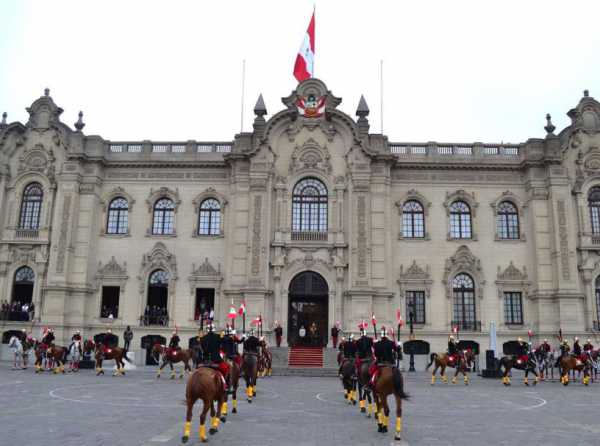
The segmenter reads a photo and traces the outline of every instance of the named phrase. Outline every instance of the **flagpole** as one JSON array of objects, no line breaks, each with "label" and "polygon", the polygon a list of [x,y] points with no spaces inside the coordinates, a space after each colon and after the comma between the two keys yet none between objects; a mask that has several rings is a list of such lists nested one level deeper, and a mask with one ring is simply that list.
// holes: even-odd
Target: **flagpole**
[{"label": "flagpole", "polygon": [[382,135],[384,131],[383,128],[383,60],[380,60],[380,131]]},{"label": "flagpole", "polygon": [[245,85],[245,59],[243,59],[242,68],[242,78],[241,99],[241,118],[240,133],[244,132],[243,131],[244,123],[244,107]]}]

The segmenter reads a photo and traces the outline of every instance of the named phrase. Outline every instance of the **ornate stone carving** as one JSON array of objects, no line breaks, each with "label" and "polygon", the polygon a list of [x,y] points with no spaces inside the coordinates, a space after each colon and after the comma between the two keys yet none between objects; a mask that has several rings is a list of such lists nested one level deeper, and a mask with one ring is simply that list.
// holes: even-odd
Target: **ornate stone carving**
[{"label": "ornate stone carving", "polygon": [[11,246],[10,251],[10,258],[13,264],[24,264],[35,263],[36,257],[35,248],[32,246]]},{"label": "ornate stone carving", "polygon": [[446,210],[447,215],[450,216],[450,207],[453,202],[458,201],[462,201],[466,202],[470,206],[472,218],[476,216],[476,211],[478,204],[476,201],[474,193],[469,193],[462,189],[451,193],[449,192],[446,193],[446,198],[443,204]]},{"label": "ornate stone carving", "polygon": [[363,278],[367,276],[367,238],[366,207],[367,207],[366,200],[366,196],[362,194],[358,196],[357,203],[358,235],[357,239],[358,259],[358,276]]},{"label": "ornate stone carving", "polygon": [[99,261],[96,277],[97,288],[99,288],[104,285],[117,285],[121,288],[120,292],[123,293],[125,290],[125,285],[128,279],[127,270],[127,264],[125,261],[122,266],[117,262],[114,256],[112,256],[110,261],[104,265]]},{"label": "ornate stone carving", "polygon": [[252,254],[251,263],[251,273],[256,276],[260,273],[261,236],[262,216],[262,195],[255,195],[253,205],[254,209],[253,216],[252,237],[251,256]]},{"label": "ornate stone carving", "polygon": [[472,276],[475,282],[477,294],[479,298],[483,298],[483,287],[485,283],[483,272],[480,259],[473,255],[469,248],[464,245],[459,247],[454,255],[446,260],[444,270],[443,283],[446,288],[446,294],[447,298],[451,298],[453,293],[452,284],[453,278],[460,273],[466,273]]},{"label": "ornate stone carving", "polygon": [[69,224],[71,203],[72,198],[70,194],[64,196],[61,222],[59,239],[58,244],[58,253],[57,258],[56,273],[62,274],[64,271],[67,247],[67,240]]},{"label": "ornate stone carving", "polygon": [[560,257],[562,276],[564,280],[570,280],[569,248],[568,243],[567,216],[566,218],[566,205],[564,200],[557,200],[558,224],[559,229],[560,251]]},{"label": "ornate stone carving", "polygon": [[221,276],[220,269],[220,265],[218,265],[218,270],[214,268],[207,258],[204,259],[206,260],[196,268],[194,263],[192,266],[192,275],[207,276]]},{"label": "ornate stone carving", "polygon": [[53,183],[55,175],[55,159],[52,149],[46,150],[42,144],[38,144],[33,147],[23,152],[19,157],[18,161],[17,174],[19,175],[24,173],[33,172],[39,173],[45,176]]},{"label": "ornate stone carving", "polygon": [[197,268],[195,264],[192,264],[192,272],[189,277],[190,291],[193,297],[195,293],[195,289],[200,286],[205,287],[215,287],[215,297],[217,297],[219,293],[220,285],[223,279],[220,264],[218,264],[216,269],[206,257],[205,260]]},{"label": "ornate stone carving", "polygon": [[404,267],[405,266],[401,265],[400,270],[400,280],[425,279],[429,279],[429,267],[428,265],[426,271],[417,265],[416,260],[414,260],[412,264],[404,272]]},{"label": "ornate stone carving", "polygon": [[531,283],[528,279],[527,271],[525,266],[520,270],[514,266],[513,262],[511,260],[509,265],[506,269],[502,270],[500,266],[498,266],[497,277],[496,283],[498,292],[498,296],[501,300],[504,296],[504,292],[511,291],[518,291],[525,295],[527,292]]},{"label": "ornate stone carving", "polygon": [[320,146],[314,139],[310,138],[301,146],[296,146],[292,154],[289,169],[289,174],[295,174],[304,170],[315,170],[326,174],[330,174],[332,170],[329,151],[326,146]]},{"label": "ornate stone carving", "polygon": [[126,199],[128,203],[128,208],[129,212],[131,212],[136,201],[131,195],[127,193],[123,187],[119,186],[102,195],[100,202],[103,212],[106,213],[108,206],[112,200],[118,197],[122,197]]},{"label": "ornate stone carving", "polygon": [[522,271],[515,267],[511,260],[509,266],[505,270],[501,270],[500,266],[498,266],[498,271],[497,276],[498,280],[526,280],[527,278],[526,267],[524,266]]},{"label": "ornate stone carving", "polygon": [[[176,256],[168,251],[167,247],[161,242],[157,242],[149,253],[143,254],[141,264],[140,273],[138,276],[139,281],[140,293],[143,293],[146,285],[146,276],[156,270],[161,269],[170,273],[170,281],[177,280],[177,269]],[[170,292],[175,291],[170,288],[169,287]]]},{"label": "ornate stone carving", "polygon": [[151,189],[149,197],[145,200],[148,206],[148,212],[152,213],[155,202],[159,199],[165,197],[171,199],[173,202],[175,207],[174,212],[176,213],[179,205],[181,202],[178,189],[172,190],[166,187],[162,187],[158,189]]},{"label": "ornate stone carving", "polygon": [[414,259],[413,262],[405,271],[403,265],[401,265],[398,282],[400,286],[400,296],[404,296],[406,290],[421,290],[425,291],[425,295],[429,298],[431,293],[431,286],[433,282],[430,276],[430,269],[428,264],[425,269],[424,269],[417,265],[416,261]]}]

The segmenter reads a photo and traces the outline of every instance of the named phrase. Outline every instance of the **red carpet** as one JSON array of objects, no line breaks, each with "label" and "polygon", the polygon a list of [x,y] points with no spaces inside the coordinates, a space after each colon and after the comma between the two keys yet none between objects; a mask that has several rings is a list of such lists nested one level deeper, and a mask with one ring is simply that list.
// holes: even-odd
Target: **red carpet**
[{"label": "red carpet", "polygon": [[323,368],[323,351],[322,347],[291,347],[289,351],[289,356],[288,363],[289,367],[314,367]]}]

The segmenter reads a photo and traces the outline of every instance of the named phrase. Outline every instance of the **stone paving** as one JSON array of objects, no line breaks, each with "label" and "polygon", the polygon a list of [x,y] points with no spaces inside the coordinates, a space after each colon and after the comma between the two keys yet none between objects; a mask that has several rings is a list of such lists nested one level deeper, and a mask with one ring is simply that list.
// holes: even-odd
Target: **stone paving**
[{"label": "stone paving", "polygon": [[[240,391],[239,414],[231,414],[216,436],[209,437],[209,444],[254,446],[360,445],[513,445],[521,443],[551,445],[600,445],[600,383],[585,387],[577,382],[564,387],[555,382],[544,382],[535,387],[524,387],[520,375],[515,376],[512,387],[504,388],[499,381],[473,377],[470,386],[437,384],[431,388],[428,374],[418,372],[406,375],[406,387],[411,399],[404,404],[404,424],[403,441],[394,443],[392,434],[378,434],[375,423],[344,402],[340,382],[335,378],[320,378],[279,376],[259,380],[257,399],[249,406]],[[0,445],[121,445],[170,446],[180,444],[184,417],[184,380],[155,379],[152,368],[142,368],[128,373],[126,377],[95,376],[92,370],[83,370],[77,375],[35,375],[32,370],[12,371],[8,363],[0,363]],[[196,405],[190,445],[200,444],[197,437],[199,404]]]}]

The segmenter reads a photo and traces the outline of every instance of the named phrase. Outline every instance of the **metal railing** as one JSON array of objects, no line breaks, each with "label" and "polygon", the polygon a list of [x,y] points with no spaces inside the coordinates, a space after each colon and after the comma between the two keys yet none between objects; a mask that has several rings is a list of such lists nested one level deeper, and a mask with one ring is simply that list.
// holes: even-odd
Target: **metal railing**
[{"label": "metal railing", "polygon": [[481,331],[481,321],[451,321],[451,327],[457,327],[459,331],[474,331],[478,332]]},{"label": "metal railing", "polygon": [[291,241],[327,241],[328,237],[328,232],[291,232]]},{"label": "metal railing", "polygon": [[37,229],[16,229],[15,236],[16,238],[21,239],[38,239],[39,237],[39,230]]},{"label": "metal railing", "polygon": [[107,147],[108,153],[140,153],[144,152],[157,153],[227,153],[231,152],[233,146],[233,142],[210,142],[174,143],[130,142],[110,142]]},{"label": "metal railing", "polygon": [[593,321],[593,331],[600,331],[600,321]]}]

